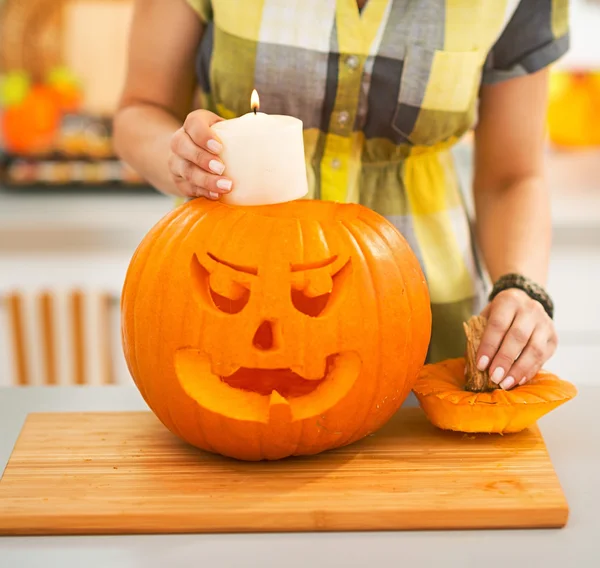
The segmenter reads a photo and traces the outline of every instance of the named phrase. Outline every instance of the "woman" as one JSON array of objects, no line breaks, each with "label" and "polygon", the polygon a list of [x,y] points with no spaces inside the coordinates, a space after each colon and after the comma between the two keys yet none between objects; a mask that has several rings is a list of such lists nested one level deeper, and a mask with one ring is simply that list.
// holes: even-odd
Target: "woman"
[{"label": "woman", "polygon": [[[132,25],[128,72],[122,103],[115,120],[115,144],[120,155],[158,189],[173,196],[218,199],[224,192],[236,191],[219,156],[222,146],[210,127],[217,121],[248,113],[250,92],[257,88],[265,113],[294,115],[304,121],[307,170],[312,198],[359,202],[386,216],[403,233],[421,262],[430,290],[433,320],[429,361],[462,355],[464,347],[463,321],[481,311],[489,320],[478,356],[479,368],[489,370],[493,380],[507,390],[533,377],[554,351],[557,343],[550,300],[543,288],[547,275],[551,235],[549,199],[542,172],[548,65],[566,51],[568,42],[567,0],[172,0],[138,0]],[[450,153],[450,147],[473,127],[475,144],[473,193],[477,224],[472,234]],[[192,110],[198,80],[201,110]],[[486,298],[486,275],[496,284]]]}]

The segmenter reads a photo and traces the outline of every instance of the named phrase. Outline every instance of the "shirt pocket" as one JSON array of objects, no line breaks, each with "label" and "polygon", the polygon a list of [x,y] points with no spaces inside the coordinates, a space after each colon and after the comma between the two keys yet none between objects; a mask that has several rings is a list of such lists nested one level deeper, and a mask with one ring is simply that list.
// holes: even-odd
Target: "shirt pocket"
[{"label": "shirt pocket", "polygon": [[393,119],[392,127],[412,144],[429,146],[463,134],[473,125],[476,113],[477,99],[484,59],[480,51],[462,51],[432,50],[413,44],[407,50],[402,72],[398,102]]}]

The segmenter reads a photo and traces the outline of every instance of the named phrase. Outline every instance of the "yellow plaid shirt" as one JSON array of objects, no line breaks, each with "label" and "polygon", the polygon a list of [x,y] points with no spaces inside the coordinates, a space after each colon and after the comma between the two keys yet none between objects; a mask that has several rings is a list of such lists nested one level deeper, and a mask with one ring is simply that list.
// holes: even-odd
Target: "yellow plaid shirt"
[{"label": "yellow plaid shirt", "polygon": [[198,55],[199,104],[228,119],[248,112],[249,94],[256,87],[261,99],[261,109],[268,113],[293,115],[303,120],[308,178],[311,198],[362,203],[391,220],[408,241],[422,265],[431,293],[433,328],[429,358],[430,362],[464,353],[463,321],[483,307],[487,296],[485,274],[479,260],[450,148],[475,125],[480,83],[500,81],[539,70],[559,58],[568,48],[568,0],[369,0],[360,12],[355,0],[187,0],[207,26]]}]

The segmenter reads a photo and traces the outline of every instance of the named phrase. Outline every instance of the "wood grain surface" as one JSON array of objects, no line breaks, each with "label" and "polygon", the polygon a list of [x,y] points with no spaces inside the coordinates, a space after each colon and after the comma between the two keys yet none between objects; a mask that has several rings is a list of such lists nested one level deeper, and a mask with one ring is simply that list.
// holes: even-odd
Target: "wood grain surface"
[{"label": "wood grain surface", "polygon": [[567,521],[568,507],[538,428],[507,436],[471,435],[439,431],[429,424],[419,408],[407,408],[402,410],[379,432],[353,445],[311,458],[295,458],[273,463],[244,463],[204,453],[177,440],[150,412],[33,414],[28,417],[0,483],[0,534],[92,534],[320,531],[562,527]]}]

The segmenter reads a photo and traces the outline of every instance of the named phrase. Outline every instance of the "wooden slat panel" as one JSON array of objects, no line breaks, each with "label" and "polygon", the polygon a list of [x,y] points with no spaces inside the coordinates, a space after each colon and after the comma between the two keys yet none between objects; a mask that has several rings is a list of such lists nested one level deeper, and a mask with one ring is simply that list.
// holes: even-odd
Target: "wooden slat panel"
[{"label": "wooden slat panel", "polygon": [[39,297],[40,306],[42,331],[44,362],[45,384],[50,385],[57,385],[56,362],[56,344],[54,330],[55,309],[54,308],[53,296],[50,293],[46,292]]},{"label": "wooden slat panel", "polygon": [[74,291],[71,296],[72,316],[72,337],[73,341],[72,350],[74,374],[74,378],[75,384],[80,385],[86,384],[85,358],[86,354],[84,336],[85,332],[84,313],[84,297],[82,293],[78,291]]},{"label": "wooden slat panel", "polygon": [[25,337],[22,304],[22,298],[16,294],[12,294],[7,297],[7,301],[9,314],[9,326],[12,343],[15,378],[15,384],[21,386],[25,386],[29,384],[29,373],[27,365],[27,360],[25,344]]},{"label": "wooden slat panel", "polygon": [[427,422],[419,408],[402,409],[381,431],[354,445],[310,458],[296,458],[274,463],[242,463],[201,452],[182,443],[164,428],[151,413],[96,413],[38,414],[29,416],[0,483],[0,534],[119,534],[134,533],[369,530],[562,527],[567,521],[568,507],[539,430],[534,428],[514,436],[476,436],[438,431]]},{"label": "wooden slat panel", "polygon": [[16,386],[95,385],[114,385],[114,345],[119,338],[113,338],[114,328],[111,321],[111,311],[114,306],[114,299],[103,291],[59,290],[40,289],[31,291],[14,291],[0,297],[0,309],[6,308],[5,322],[8,340],[9,373],[8,384]]},{"label": "wooden slat panel", "polygon": [[111,344],[111,312],[112,298],[107,294],[102,294],[98,300],[100,302],[99,311],[99,335],[98,340],[99,344],[98,346],[101,370],[101,377],[103,384],[110,385],[115,383],[115,379],[113,365],[113,358]]}]

